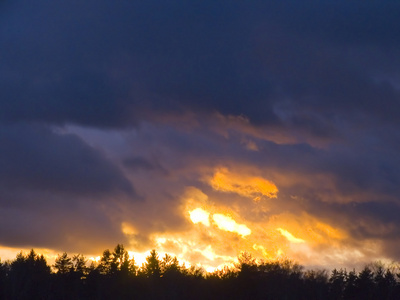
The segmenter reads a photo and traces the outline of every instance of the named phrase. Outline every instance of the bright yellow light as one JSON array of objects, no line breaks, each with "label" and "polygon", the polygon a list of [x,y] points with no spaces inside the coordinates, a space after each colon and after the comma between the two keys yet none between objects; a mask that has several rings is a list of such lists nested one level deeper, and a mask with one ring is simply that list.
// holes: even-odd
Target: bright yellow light
[{"label": "bright yellow light", "polygon": [[265,196],[271,198],[277,198],[278,189],[273,183],[263,178],[259,177],[247,176],[242,174],[230,172],[227,168],[221,168],[216,171],[214,175],[209,181],[210,185],[216,190],[224,192],[231,192],[236,193],[242,196],[254,199],[256,201],[260,200],[260,196]]},{"label": "bright yellow light", "polygon": [[210,213],[200,208],[197,208],[189,212],[190,218],[194,224],[201,223],[206,226],[210,226],[209,217]]},{"label": "bright yellow light", "polygon": [[251,234],[251,231],[246,225],[242,224],[237,224],[231,217],[223,215],[224,214],[214,214],[213,217],[214,222],[215,222],[219,229],[231,232],[235,232],[244,237]]},{"label": "bright yellow light", "polygon": [[206,266],[206,272],[211,273],[215,272],[217,269],[217,267],[208,266],[207,268]]},{"label": "bright yellow light", "polygon": [[199,251],[203,256],[212,261],[214,260],[216,256],[215,253],[212,248],[211,245],[209,245],[203,250],[199,250]]},{"label": "bright yellow light", "polygon": [[90,257],[89,259],[94,262],[98,263],[101,259],[101,257],[99,256],[95,256],[97,257]]},{"label": "bright yellow light", "polygon": [[305,241],[303,239],[297,238],[294,236],[289,232],[288,231],[281,228],[277,228],[278,231],[289,241],[293,243],[305,243]]},{"label": "bright yellow light", "polygon": [[[197,264],[208,271],[215,271],[218,266],[223,266],[234,260],[240,251],[248,251],[257,257],[266,260],[282,259],[286,257],[297,260],[301,263],[310,263],[315,258],[315,254],[324,249],[324,257],[319,257],[319,261],[330,262],[334,260],[344,261],[350,254],[345,257],[338,257],[342,250],[341,241],[348,236],[346,232],[338,227],[323,222],[316,217],[305,212],[291,213],[287,211],[279,214],[263,214],[264,210],[270,207],[269,203],[247,203],[248,207],[243,207],[243,199],[234,196],[228,205],[223,198],[220,202],[215,193],[210,198],[203,191],[189,186],[182,196],[178,212],[189,221],[185,226],[183,231],[164,231],[151,234],[146,248],[139,248],[136,239],[138,232],[134,223],[123,223],[121,229],[130,241],[130,250],[142,252],[146,249],[156,249],[161,259],[164,252],[176,257],[180,263],[184,262],[186,266]],[[276,195],[272,191],[262,187],[267,181],[260,177],[253,177],[242,175],[246,173],[231,172],[225,169],[218,169],[212,178],[208,178],[209,183],[213,182],[215,190],[234,192],[253,199],[257,197],[261,201],[269,195]],[[129,252],[134,255],[137,266],[143,264],[148,253]],[[260,214],[248,218],[252,212]],[[208,175],[211,170],[207,169]]]},{"label": "bright yellow light", "polygon": [[140,252],[128,251],[129,258],[132,259],[133,257],[135,264],[136,265],[140,267],[145,263],[146,263],[146,257],[150,254],[150,250],[145,252]]},{"label": "bright yellow light", "polygon": [[156,239],[156,243],[159,245],[165,244],[167,240],[166,238],[161,237]]}]

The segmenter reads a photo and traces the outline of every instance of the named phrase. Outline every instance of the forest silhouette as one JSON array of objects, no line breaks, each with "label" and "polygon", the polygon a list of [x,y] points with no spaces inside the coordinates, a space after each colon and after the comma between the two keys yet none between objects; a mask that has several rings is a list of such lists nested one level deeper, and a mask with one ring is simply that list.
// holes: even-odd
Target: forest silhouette
[{"label": "forest silhouette", "polygon": [[19,253],[14,260],[0,262],[0,299],[61,299],[166,299],[243,299],[300,300],[379,299],[400,299],[400,268],[394,265],[390,266],[377,262],[365,266],[360,272],[334,269],[330,272],[323,270],[309,270],[290,260],[270,261],[256,260],[250,253],[244,252],[238,256],[238,263],[209,274],[200,267],[187,267],[179,263],[177,258],[167,254],[161,259],[156,250],[152,250],[141,267],[136,265],[134,258],[130,258],[123,245],[118,244],[113,251],[105,250],[99,262],[89,264],[86,258],[79,254],[71,257],[66,253],[59,255],[52,266],[49,266],[44,256],[32,250],[27,254]]}]

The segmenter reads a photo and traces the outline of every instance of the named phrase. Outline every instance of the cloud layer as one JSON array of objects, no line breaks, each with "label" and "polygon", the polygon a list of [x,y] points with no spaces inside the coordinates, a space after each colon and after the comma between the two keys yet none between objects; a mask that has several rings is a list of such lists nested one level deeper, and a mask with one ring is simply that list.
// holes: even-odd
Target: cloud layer
[{"label": "cloud layer", "polygon": [[137,253],[155,247],[172,252],[184,260],[216,266],[237,255],[242,250],[252,251],[265,258],[289,256],[309,265],[351,264],[378,259],[398,260],[400,163],[399,155],[400,69],[398,12],[400,4],[358,1],[253,2],[231,1],[81,1],[55,2],[19,0],[0,4],[0,40],[4,46],[0,56],[0,243],[4,247],[33,247],[95,254],[121,241]]}]

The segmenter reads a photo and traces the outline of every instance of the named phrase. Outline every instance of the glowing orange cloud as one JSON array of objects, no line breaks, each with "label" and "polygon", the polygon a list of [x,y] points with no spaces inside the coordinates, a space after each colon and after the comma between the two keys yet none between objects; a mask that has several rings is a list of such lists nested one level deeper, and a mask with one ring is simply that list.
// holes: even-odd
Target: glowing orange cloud
[{"label": "glowing orange cloud", "polygon": [[[353,258],[361,259],[375,255],[379,253],[378,244],[364,245],[356,250],[351,244],[352,239],[345,230],[332,224],[327,223],[316,216],[303,212],[292,212],[288,211],[272,214],[263,214],[264,210],[269,206],[269,202],[248,202],[246,207],[237,204],[234,199],[244,200],[234,196],[230,202],[218,201],[218,193],[213,193],[210,197],[198,188],[188,187],[180,200],[180,205],[175,209],[188,220],[181,229],[175,232],[169,231],[162,231],[154,232],[148,236],[148,243],[145,247],[157,249],[161,257],[164,252],[177,257],[179,261],[187,265],[198,264],[210,271],[233,261],[241,251],[249,251],[256,257],[266,260],[273,260],[287,258],[293,259],[303,264],[314,263],[317,256],[319,264],[324,265],[352,262]],[[269,181],[258,177],[247,176],[219,168],[209,180],[214,184],[220,182],[219,190],[235,192],[241,196],[252,197],[258,194],[262,196],[271,195],[273,189],[261,189],[259,182],[265,183]],[[145,259],[144,247],[139,251],[137,239],[138,234],[136,227],[125,221],[121,226],[121,230],[130,241],[131,250],[140,252],[133,252],[138,263]],[[254,180],[256,177],[261,181]]]},{"label": "glowing orange cloud", "polygon": [[130,236],[128,235],[133,235],[137,233],[136,229],[130,224],[126,222],[123,222],[121,225],[121,230],[124,234]]},{"label": "glowing orange cloud", "polygon": [[201,223],[205,225],[206,226],[210,226],[209,217],[210,213],[200,208],[197,208],[189,212],[190,218],[194,224]]},{"label": "glowing orange cloud", "polygon": [[215,222],[219,229],[231,232],[234,232],[244,237],[251,234],[251,230],[245,225],[243,224],[239,224],[229,216],[226,216],[222,214],[214,214],[213,217],[214,222]]},{"label": "glowing orange cloud", "polygon": [[297,238],[290,233],[290,232],[286,230],[281,228],[277,228],[278,231],[289,241],[293,243],[305,243],[305,241],[303,239]]},{"label": "glowing orange cloud", "polygon": [[215,190],[225,192],[233,192],[245,197],[252,198],[256,201],[260,199],[261,196],[265,196],[271,198],[277,198],[278,189],[275,184],[261,177],[249,176],[237,173],[230,172],[227,168],[221,168],[216,171],[214,175],[209,181],[209,183]]},{"label": "glowing orange cloud", "polygon": [[[232,232],[236,233],[244,237],[251,234],[251,230],[247,226],[243,224],[238,224],[232,217],[218,213],[211,215],[215,225],[221,230]],[[209,218],[211,213],[201,208],[196,208],[196,209],[189,211],[191,221],[195,224],[201,223],[209,228],[210,225]]]}]

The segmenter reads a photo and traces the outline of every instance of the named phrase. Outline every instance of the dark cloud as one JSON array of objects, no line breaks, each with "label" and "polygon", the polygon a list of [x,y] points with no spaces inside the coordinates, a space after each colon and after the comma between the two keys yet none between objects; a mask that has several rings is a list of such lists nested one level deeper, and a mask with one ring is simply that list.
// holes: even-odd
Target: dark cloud
[{"label": "dark cloud", "polygon": [[[74,203],[71,199],[64,199],[63,204],[55,200],[56,196],[49,197],[45,194],[40,194],[40,198],[46,198],[47,202],[45,205],[38,203],[29,207],[29,209],[2,208],[0,212],[1,236],[0,241],[1,245],[6,245],[10,247],[23,248],[41,248],[54,249],[57,251],[69,251],[85,253],[96,253],[101,249],[105,249],[111,247],[116,244],[126,241],[118,226],[111,221],[109,215],[94,204],[87,205],[84,201],[80,200],[81,204]],[[31,195],[31,201],[37,200]]]},{"label": "dark cloud", "polygon": [[72,195],[99,196],[114,193],[122,193],[135,199],[135,191],[129,180],[125,178],[122,172],[116,167],[99,151],[89,146],[77,136],[70,134],[63,134],[57,133],[45,127],[36,125],[16,125],[12,126],[1,126],[0,131],[0,183],[3,189],[42,191]]},{"label": "dark cloud", "polygon": [[135,171],[136,170],[153,171],[157,171],[166,172],[164,169],[156,160],[152,161],[142,157],[130,157],[123,159],[123,165]]},{"label": "dark cloud", "polygon": [[[232,131],[228,138],[222,138],[203,131],[192,131],[188,132],[163,128],[148,127],[135,136],[135,145],[142,145],[135,151],[144,153],[149,149],[153,149],[162,158],[160,162],[168,169],[169,173],[180,178],[179,186],[194,185],[200,188],[216,203],[229,206],[241,205],[241,215],[256,222],[267,219],[284,211],[298,214],[305,211],[338,228],[348,231],[360,244],[363,240],[378,239],[387,242],[397,233],[397,219],[399,184],[400,177],[397,171],[399,164],[394,150],[377,146],[384,141],[377,139],[355,141],[354,145],[338,145],[323,149],[317,149],[307,144],[278,144],[253,138],[258,145],[259,151],[250,150],[240,143],[241,135],[236,136]],[[212,175],[215,169],[222,166],[229,168],[234,172],[241,173],[253,172],[253,176],[259,175],[274,182],[279,189],[278,199],[269,200],[265,212],[256,210],[246,199],[238,200],[231,194],[223,194],[213,191],[210,187],[190,178],[194,170],[198,170],[205,167],[209,168],[208,175]],[[166,216],[165,221],[172,225],[171,221]]]},{"label": "dark cloud", "polygon": [[[21,0],[9,7],[1,22],[0,39],[8,45],[2,56],[1,121],[40,120],[57,124],[69,122],[85,125],[108,127],[133,125],[150,114],[191,110],[197,112],[218,111],[227,115],[245,115],[255,124],[286,124],[290,127],[303,127],[312,134],[329,135],[335,128],[324,129],[322,117],[331,120],[341,116],[347,118],[357,110],[394,120],[399,108],[397,103],[398,93],[387,81],[378,84],[372,80],[381,75],[390,76],[399,64],[395,50],[389,47],[396,43],[397,19],[394,12],[399,4],[389,3],[385,5],[361,2],[353,5],[345,3],[302,3],[280,4],[270,1],[255,3],[198,1],[193,3],[174,1],[168,3],[132,1],[70,2],[32,5]],[[275,110],[282,106],[289,119],[282,118]]]},{"label": "dark cloud", "polygon": [[[132,184],[116,166],[100,151],[89,146],[78,136],[61,132],[38,124],[19,124],[0,127],[0,196],[1,232],[0,244],[15,247],[36,247],[62,250],[63,248],[80,252],[84,251],[96,253],[99,249],[124,241],[118,222],[112,221],[118,214],[118,206],[125,201],[135,201],[139,199]],[[109,199],[112,195],[114,201],[109,205]]]},{"label": "dark cloud", "polygon": [[287,2],[199,1],[68,1],[58,2],[17,0],[0,3],[0,42],[4,45],[0,57],[0,185],[1,243],[8,245],[43,245],[56,248],[71,243],[101,247],[109,241],[127,241],[127,236],[121,233],[121,223],[132,224],[132,244],[142,249],[152,244],[154,234],[187,229],[190,224],[182,212],[184,190],[191,185],[203,190],[217,204],[235,207],[245,206],[247,200],[214,190],[206,180],[218,167],[225,167],[235,174],[248,174],[273,181],[279,189],[278,198],[270,201],[268,209],[256,211],[256,205],[249,205],[241,211],[252,222],[263,221],[284,212],[309,214],[350,233],[354,238],[352,246],[373,239],[396,244],[400,165],[399,157],[400,67],[398,12],[400,4],[395,1],[378,2],[372,1],[291,1]]},{"label": "dark cloud", "polygon": [[309,212],[319,216],[323,220],[345,230],[349,233],[348,246],[359,247],[365,241],[373,242],[379,245],[381,253],[394,260],[400,259],[400,257],[394,249],[398,247],[399,243],[398,237],[399,233],[399,211],[400,207],[398,202],[394,202],[382,201],[382,199],[375,200],[362,203],[344,203],[340,204],[336,203],[332,204],[324,203],[313,203],[308,209]]},{"label": "dark cloud", "polygon": [[154,164],[143,158],[137,157],[131,157],[133,158],[128,158],[123,160],[124,165],[131,168],[136,169],[152,170],[156,168],[155,167]]}]

